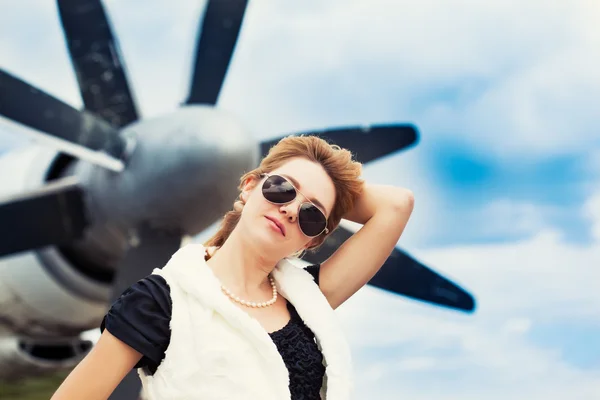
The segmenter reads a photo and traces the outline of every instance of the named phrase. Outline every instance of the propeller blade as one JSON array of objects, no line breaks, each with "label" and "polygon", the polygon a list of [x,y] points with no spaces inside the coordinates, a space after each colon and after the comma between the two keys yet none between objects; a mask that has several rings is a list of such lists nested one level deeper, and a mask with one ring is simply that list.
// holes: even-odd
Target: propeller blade
[{"label": "propeller blade", "polygon": [[[163,267],[180,247],[182,240],[182,235],[163,232],[145,226],[138,229],[138,244],[129,250],[121,261],[117,271],[110,300],[111,304],[130,286],[139,280],[151,274],[154,269]],[[126,400],[137,399],[141,390],[141,384],[136,370],[131,370],[110,395],[109,400]]]},{"label": "propeller blade", "polygon": [[189,95],[186,104],[216,104],[237,40],[248,0],[209,0],[202,22],[202,27],[197,39],[196,56],[194,64]]},{"label": "propeller blade", "polygon": [[0,257],[49,245],[63,245],[82,237],[85,229],[89,223],[85,208],[83,191],[76,179],[71,177],[53,182],[37,190],[6,199],[0,205]]},{"label": "propeller blade", "polygon": [[[59,146],[67,153],[80,157],[114,170],[123,170],[123,164],[120,160],[125,150],[125,142],[119,137],[119,133],[109,124],[87,112],[81,112],[0,69],[0,115],[13,121],[41,132],[67,144]],[[93,159],[99,157],[96,153],[101,150],[105,152],[106,163]]]},{"label": "propeller blade", "polygon": [[[417,139],[417,131],[415,127],[411,125],[376,125],[364,127],[353,127],[326,129],[321,131],[313,131],[294,134],[294,136],[303,135],[312,135],[320,137],[333,144],[335,144],[352,152],[356,160],[362,163],[367,163],[371,161],[403,149],[416,143]],[[266,156],[270,148],[279,142],[282,137],[270,140],[261,143],[261,151],[262,157]]]},{"label": "propeller blade", "polygon": [[[475,301],[472,295],[454,283],[414,259],[405,252],[395,248],[389,257],[368,284],[391,292],[437,305],[469,312],[475,310]],[[340,226],[332,234],[315,253],[306,254],[302,259],[314,264],[323,262],[333,254],[346,240],[352,236],[352,232]]]},{"label": "propeller blade", "polygon": [[419,300],[464,311],[471,312],[475,310],[475,301],[472,295],[456,284],[422,264],[403,251],[395,249],[378,272],[368,284],[394,293],[398,293]]},{"label": "propeller blade", "polygon": [[138,120],[138,114],[127,79],[124,66],[117,43],[112,33],[109,21],[100,0],[58,0],[58,8],[67,45],[79,85],[82,98],[86,109],[101,117],[116,127],[122,127]]}]

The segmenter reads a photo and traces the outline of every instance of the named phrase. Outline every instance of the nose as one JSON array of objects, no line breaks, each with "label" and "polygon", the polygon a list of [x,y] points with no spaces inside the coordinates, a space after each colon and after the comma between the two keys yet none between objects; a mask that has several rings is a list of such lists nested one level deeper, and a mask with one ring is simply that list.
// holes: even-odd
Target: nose
[{"label": "nose", "polygon": [[291,202],[280,206],[280,212],[285,215],[289,222],[294,223],[296,220],[298,216],[298,211],[302,201],[298,196]]}]

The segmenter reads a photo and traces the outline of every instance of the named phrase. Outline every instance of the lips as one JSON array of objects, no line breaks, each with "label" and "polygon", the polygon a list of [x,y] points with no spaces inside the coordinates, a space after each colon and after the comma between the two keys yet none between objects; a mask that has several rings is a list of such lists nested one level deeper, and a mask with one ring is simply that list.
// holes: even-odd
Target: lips
[{"label": "lips", "polygon": [[266,218],[275,223],[280,230],[283,236],[285,236],[286,230],[285,232],[285,227],[276,219],[272,217],[266,216]]}]

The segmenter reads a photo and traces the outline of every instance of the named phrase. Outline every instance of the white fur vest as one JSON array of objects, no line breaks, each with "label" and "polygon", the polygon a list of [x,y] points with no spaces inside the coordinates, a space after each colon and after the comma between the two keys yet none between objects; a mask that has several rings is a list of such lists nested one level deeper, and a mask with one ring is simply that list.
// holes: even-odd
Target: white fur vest
[{"label": "white fur vest", "polygon": [[[188,244],[177,251],[163,269],[155,269],[153,273],[163,276],[169,285],[172,300],[171,339],[163,360],[154,375],[146,375],[142,369],[138,370],[143,386],[144,399],[151,400],[229,399],[234,400],[271,399],[275,400],[290,399],[288,371],[272,339],[259,322],[233,304],[221,291],[219,282],[204,260],[205,247],[198,244]],[[328,400],[350,399],[351,383],[350,352],[333,310],[309,273],[284,259],[276,267],[273,274],[279,293],[294,305],[306,325],[314,332],[317,343],[322,352],[326,369],[321,395]]]}]

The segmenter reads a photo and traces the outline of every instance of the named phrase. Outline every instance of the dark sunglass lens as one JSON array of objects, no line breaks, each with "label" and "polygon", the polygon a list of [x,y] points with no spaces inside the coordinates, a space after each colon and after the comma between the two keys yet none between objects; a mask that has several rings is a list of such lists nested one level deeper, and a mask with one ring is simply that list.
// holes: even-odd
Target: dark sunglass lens
[{"label": "dark sunglass lens", "polygon": [[279,204],[284,204],[293,201],[296,196],[296,192],[294,188],[285,178],[275,175],[267,178],[264,183],[262,189],[263,195],[268,201]]},{"label": "dark sunglass lens", "polygon": [[322,212],[318,208],[313,205],[309,203],[303,203],[300,208],[299,213],[299,223],[300,227],[304,233],[308,236],[317,236],[325,229],[326,225],[326,219]]}]

